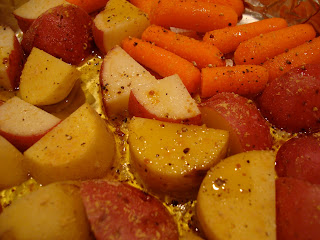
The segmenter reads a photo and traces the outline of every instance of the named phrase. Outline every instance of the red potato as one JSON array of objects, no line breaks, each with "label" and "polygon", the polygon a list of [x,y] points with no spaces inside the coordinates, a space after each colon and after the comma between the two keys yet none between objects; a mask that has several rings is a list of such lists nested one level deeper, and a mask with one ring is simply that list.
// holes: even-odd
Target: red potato
[{"label": "red potato", "polygon": [[13,11],[13,14],[17,21],[19,28],[23,31],[21,32],[26,32],[35,20],[43,13],[51,8],[55,7],[61,4],[68,3],[64,0],[54,0],[56,1],[48,0],[30,0],[25,3]]},{"label": "red potato", "polygon": [[13,30],[9,27],[0,25],[0,86],[8,90],[12,90],[16,89],[19,85],[20,81],[20,77],[24,62],[24,57],[22,49],[17,39]]},{"label": "red potato", "polygon": [[271,149],[273,142],[272,135],[271,137],[269,126],[266,121],[261,115],[255,104],[250,100],[233,93],[219,93],[209,99],[205,102],[201,103],[199,107],[202,115],[202,120],[208,127],[226,130],[230,132],[230,155],[246,151],[255,150],[262,150]]},{"label": "red potato", "polygon": [[22,42],[22,46],[25,52],[29,54],[34,46],[66,62],[74,65],[78,65],[92,53],[93,47],[94,45],[92,33],[92,19],[84,10],[76,6],[68,4],[64,4],[50,9],[36,19],[24,35]]},{"label": "red potato", "polygon": [[17,97],[15,97],[0,105],[0,134],[10,142],[17,148],[21,151],[25,151],[27,149],[44,136],[44,135],[58,124],[60,123],[60,119],[24,101]]},{"label": "red potato", "polygon": [[133,240],[138,239],[153,239],[153,236],[160,240],[162,239],[167,240],[179,239],[177,227],[172,217],[168,211],[159,200],[144,192],[129,185],[122,183],[103,180],[92,180],[81,183],[80,191],[92,230],[97,240],[110,239],[129,239]]},{"label": "red potato", "polygon": [[92,13],[101,9],[106,5],[109,0],[66,0],[70,3],[78,6],[85,10],[86,12],[91,13]]},{"label": "red potato", "polygon": [[200,111],[195,101],[191,96],[177,74],[157,81],[153,81],[149,83],[139,84],[137,87],[133,86],[130,94],[128,108],[129,112],[132,116],[141,117],[160,120],[161,121],[192,124],[197,125],[201,125],[201,116]]},{"label": "red potato", "polygon": [[290,139],[282,145],[277,153],[276,160],[276,164],[275,168],[277,173],[279,177],[291,177],[303,180],[315,184],[320,184],[320,135],[313,134],[315,135],[304,135]]},{"label": "red potato", "polygon": [[291,178],[278,178],[276,181],[276,212],[277,234],[277,239],[282,240],[318,240],[320,235],[320,213],[319,209],[320,201],[320,185],[311,183],[297,179]]},{"label": "red potato", "polygon": [[319,75],[320,71],[320,64],[315,64],[313,65],[307,65],[293,69],[269,83],[264,90],[258,100],[263,116],[267,118],[272,124],[289,132],[314,132],[320,130],[320,79]]}]

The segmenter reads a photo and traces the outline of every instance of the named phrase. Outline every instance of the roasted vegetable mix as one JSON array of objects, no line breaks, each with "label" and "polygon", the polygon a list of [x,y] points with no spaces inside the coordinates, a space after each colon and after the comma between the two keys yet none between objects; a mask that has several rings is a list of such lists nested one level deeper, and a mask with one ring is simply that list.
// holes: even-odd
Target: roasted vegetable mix
[{"label": "roasted vegetable mix", "polygon": [[[307,0],[298,6],[290,2],[296,19],[286,11],[287,5],[277,1],[245,2],[238,0],[223,1],[219,0],[96,0],[92,1],[64,0],[28,0],[10,8],[0,28],[0,239],[287,239],[319,239],[320,233],[320,175],[320,43],[317,26],[317,9]],[[265,12],[258,13],[257,3],[265,7]],[[278,13],[272,8],[278,4]]]}]

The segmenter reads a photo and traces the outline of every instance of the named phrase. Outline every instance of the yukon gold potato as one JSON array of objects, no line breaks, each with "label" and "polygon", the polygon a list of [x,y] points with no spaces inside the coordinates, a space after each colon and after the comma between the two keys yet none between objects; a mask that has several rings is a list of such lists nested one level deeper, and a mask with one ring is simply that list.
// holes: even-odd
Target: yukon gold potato
[{"label": "yukon gold potato", "polygon": [[16,89],[19,85],[21,72],[23,67],[24,59],[23,52],[19,42],[18,41],[13,30],[9,27],[0,25],[0,87],[1,87],[7,90],[12,90]]},{"label": "yukon gold potato", "polygon": [[104,10],[97,15],[94,20],[93,29],[93,34],[95,42],[101,52],[105,54],[113,47],[120,44],[123,39],[130,36],[133,37],[140,37],[142,33],[150,24],[149,20],[146,14],[138,8],[126,0],[109,0]]},{"label": "yukon gold potato", "polygon": [[115,143],[113,135],[102,118],[98,114],[89,104],[85,103],[67,118],[24,153],[26,163],[31,174],[39,183],[46,184],[57,181],[96,178],[104,176],[107,172],[112,164],[115,151]]},{"label": "yukon gold potato", "polygon": [[25,181],[28,177],[27,172],[23,164],[24,157],[20,151],[4,138],[0,136],[0,172],[0,190],[18,185]]},{"label": "yukon gold potato", "polygon": [[230,140],[229,155],[252,150],[267,150],[271,149],[273,141],[272,137],[270,133],[270,128],[266,121],[262,116],[253,101],[234,93],[228,93],[226,92],[217,94],[206,101],[200,104],[199,108],[200,110],[203,123],[212,128],[223,129],[230,132]]},{"label": "yukon gold potato", "polygon": [[225,131],[207,128],[202,126],[178,124],[143,118],[134,117],[129,124],[129,145],[134,169],[142,181],[144,185],[154,191],[161,193],[171,194],[178,197],[182,196],[189,197],[195,196],[201,182],[208,169],[225,157],[227,149],[229,133]]},{"label": "yukon gold potato", "polygon": [[208,240],[223,240],[260,239],[276,240],[276,225],[275,192],[275,172],[274,168],[275,156],[273,152],[269,151],[250,151],[243,153],[237,154],[225,159],[209,170],[201,185],[197,199],[197,215],[201,226]]},{"label": "yukon gold potato", "polygon": [[146,82],[155,81],[155,77],[150,74],[147,70],[138,63],[118,45],[108,52],[108,54],[104,58],[101,68],[100,75],[100,80],[104,104],[108,116],[122,113],[128,109],[128,105],[130,92],[132,88],[132,84],[138,85]]},{"label": "yukon gold potato", "polygon": [[154,81],[140,85],[135,88],[134,84],[130,94],[128,109],[130,114],[134,116],[160,120],[162,121],[182,123],[187,123],[201,125],[201,114],[196,102],[191,96],[178,75],[176,74],[160,80]]},{"label": "yukon gold potato", "polygon": [[55,7],[59,5],[67,3],[65,0],[54,0],[56,1],[48,0],[30,0],[25,3],[13,11],[13,14],[16,19],[20,29],[24,32],[26,32],[33,22],[36,19],[43,13],[51,8]]},{"label": "yukon gold potato", "polygon": [[63,100],[71,91],[76,81],[80,77],[80,72],[73,66],[68,64],[37,48],[33,48],[26,62],[21,75],[20,90],[20,95],[22,99],[34,105],[49,105],[57,103]]},{"label": "yukon gold potato", "polygon": [[75,65],[78,65],[91,55],[94,45],[92,33],[92,19],[82,8],[69,4],[64,4],[51,8],[42,14],[36,19],[25,33],[24,33],[21,45],[26,54],[29,54],[34,46],[58,58],[60,58],[65,62]]},{"label": "yukon gold potato", "polygon": [[29,103],[24,101],[17,97],[13,97],[1,105],[0,106],[0,134],[8,140],[12,144],[21,151],[25,151],[59,123],[61,120],[53,115]]},{"label": "yukon gold potato", "polygon": [[54,183],[39,189],[14,201],[10,206],[6,207],[0,215],[0,239],[11,239],[20,240],[41,239],[52,240],[63,239],[68,240],[72,239],[83,240],[93,239],[90,236],[90,228],[86,216],[84,208],[79,191],[79,187],[71,183],[64,183]]}]

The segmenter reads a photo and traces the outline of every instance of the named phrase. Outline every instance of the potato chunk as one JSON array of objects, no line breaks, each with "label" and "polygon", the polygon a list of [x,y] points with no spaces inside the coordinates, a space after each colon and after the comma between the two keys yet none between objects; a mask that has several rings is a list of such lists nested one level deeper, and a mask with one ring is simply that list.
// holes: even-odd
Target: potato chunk
[{"label": "potato chunk", "polygon": [[0,218],[0,239],[31,240],[29,239],[64,240],[62,239],[68,240],[72,239],[83,240],[91,239],[89,226],[79,191],[79,187],[70,183],[53,183],[37,190],[16,200],[1,213]]},{"label": "potato chunk", "polygon": [[24,157],[20,151],[14,147],[11,143],[7,141],[4,137],[0,136],[0,172],[0,190],[6,188],[12,187],[21,183],[26,180],[28,179],[27,172],[23,164]]},{"label": "potato chunk", "polygon": [[91,106],[86,103],[77,110],[25,152],[24,153],[29,170],[32,176],[39,182],[43,184],[47,184],[55,181],[97,178],[104,176],[107,172],[112,164],[115,151],[115,142],[114,137],[104,121]]},{"label": "potato chunk", "polygon": [[57,103],[63,100],[71,91],[76,81],[80,77],[80,72],[76,68],[49,54],[37,48],[33,48],[27,60],[21,75],[20,90],[21,98],[26,101],[34,105],[49,105]]},{"label": "potato chunk", "polygon": [[197,212],[200,224],[208,240],[209,239],[221,240],[242,239],[257,239],[261,240],[266,239],[276,239],[275,180],[275,172],[274,168],[275,158],[275,154],[270,151],[256,150],[237,154],[223,160],[218,164],[209,170],[201,185],[198,195]]},{"label": "potato chunk", "polygon": [[203,126],[189,125],[174,123],[170,123],[156,120],[134,117],[129,124],[129,144],[134,168],[145,185],[156,192],[171,194],[178,197],[181,196],[187,197],[195,195],[205,174],[208,169],[225,157],[227,149],[229,135],[227,131],[207,128]]}]

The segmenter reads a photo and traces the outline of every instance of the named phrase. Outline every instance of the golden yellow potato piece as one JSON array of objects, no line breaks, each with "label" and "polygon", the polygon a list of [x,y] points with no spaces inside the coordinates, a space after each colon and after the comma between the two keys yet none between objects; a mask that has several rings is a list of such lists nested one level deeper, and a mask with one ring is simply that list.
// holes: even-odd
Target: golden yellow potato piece
[{"label": "golden yellow potato piece", "polygon": [[201,185],[198,195],[197,202],[197,215],[201,226],[207,238],[217,240],[264,239],[276,239],[275,198],[275,179],[276,175],[274,169],[275,155],[272,151],[261,151],[246,152],[234,155],[225,159],[209,170]]},{"label": "golden yellow potato piece", "polygon": [[11,187],[18,185],[28,179],[28,175],[26,170],[23,164],[24,157],[22,153],[17,149],[9,142],[4,138],[1,135],[0,138],[0,189],[3,189]]},{"label": "golden yellow potato piece", "polygon": [[158,192],[170,194],[177,196],[194,196],[196,193],[207,170],[225,157],[227,149],[229,135],[227,131],[207,128],[203,126],[188,125],[164,122],[156,120],[134,117],[129,124],[129,146],[134,168],[145,185],[151,189]]},{"label": "golden yellow potato piece", "polygon": [[112,165],[115,152],[115,142],[114,137],[105,122],[89,104],[86,103],[73,113],[26,151],[24,153],[29,170],[32,176],[39,182],[43,184],[47,184],[52,182],[64,180],[72,180],[96,178],[104,176]]},{"label": "golden yellow potato piece", "polygon": [[82,202],[79,190],[79,187],[71,183],[64,183],[54,183],[41,188],[16,200],[9,206],[4,209],[0,216],[0,239],[31,240],[29,239],[64,240],[72,240],[70,239],[84,240],[91,239],[90,234],[90,229]]},{"label": "golden yellow potato piece", "polygon": [[33,48],[26,62],[21,75],[20,90],[20,94],[22,99],[34,105],[49,105],[57,103],[63,100],[71,91],[76,81],[80,77],[80,72],[73,66],[64,62],[60,59],[56,58],[49,54],[37,48]]}]

